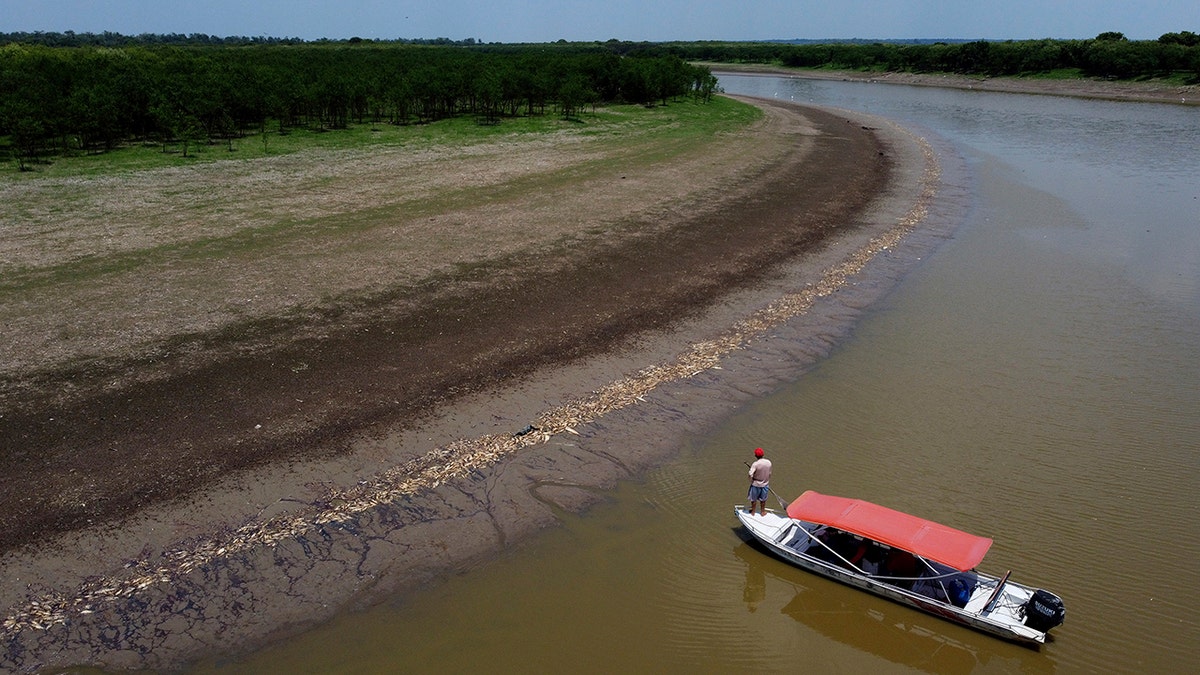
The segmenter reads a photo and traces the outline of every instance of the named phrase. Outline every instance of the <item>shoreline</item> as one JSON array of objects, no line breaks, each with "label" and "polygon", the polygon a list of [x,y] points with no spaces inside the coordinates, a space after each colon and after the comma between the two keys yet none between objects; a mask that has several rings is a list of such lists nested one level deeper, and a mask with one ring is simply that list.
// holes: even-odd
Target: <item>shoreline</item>
[{"label": "shoreline", "polygon": [[791,68],[758,64],[705,63],[716,75],[722,72],[741,75],[759,74],[807,79],[947,88],[1036,95],[1062,96],[1119,101],[1133,101],[1190,105],[1200,105],[1200,85],[1167,85],[1158,83],[1128,82],[1082,78],[1056,80],[1035,78],[972,76],[952,74],[930,74],[895,72],[873,72]]},{"label": "shoreline", "polygon": [[[578,511],[604,498],[603,490],[670,460],[678,449],[676,433],[713,425],[752,394],[729,383],[765,354],[787,365],[771,375],[782,380],[812,365],[844,332],[858,311],[891,287],[917,254],[902,252],[905,246],[932,247],[936,242],[906,235],[925,225],[941,184],[937,159],[928,142],[881,119],[837,111],[883,138],[894,168],[887,191],[873,199],[855,227],[694,316],[676,317],[670,324],[604,354],[559,366],[537,369],[502,389],[486,389],[443,408],[416,428],[386,430],[359,437],[348,452],[322,462],[270,466],[251,477],[239,476],[197,502],[157,507],[111,532],[70,537],[38,553],[6,556],[6,571],[25,584],[49,555],[76,557],[27,587],[52,589],[22,604],[19,588],[7,588],[5,637],[24,646],[19,664],[11,648],[2,663],[17,670],[85,664],[119,668],[173,668],[212,651],[215,643],[236,654],[325,618],[410,590],[494,556],[556,522],[555,509]],[[178,530],[180,512],[205,513],[204,501],[231,504],[241,495],[244,504],[215,537],[193,522]],[[349,479],[349,486],[312,485],[302,493],[277,495],[278,487],[331,472]],[[128,627],[127,639],[108,647],[92,639],[112,623]],[[116,540],[157,539],[138,553],[112,546]],[[104,573],[78,586],[84,570],[111,569],[124,557],[123,572]],[[189,616],[184,607],[198,604],[220,619]],[[647,418],[654,420],[656,443],[644,438]],[[167,638],[152,637],[163,625],[171,627]],[[693,402],[681,405],[669,400],[681,396]]]}]

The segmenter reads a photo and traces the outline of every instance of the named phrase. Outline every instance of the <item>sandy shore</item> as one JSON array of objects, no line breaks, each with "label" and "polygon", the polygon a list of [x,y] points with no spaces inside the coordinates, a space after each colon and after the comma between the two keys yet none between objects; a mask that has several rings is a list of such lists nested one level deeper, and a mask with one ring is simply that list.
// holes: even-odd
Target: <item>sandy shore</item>
[{"label": "sandy shore", "polygon": [[[680,435],[713,425],[742,402],[812,365],[916,257],[913,229],[954,220],[938,211],[938,195],[957,189],[943,183],[937,153],[929,141],[874,117],[760,101],[767,115],[752,135],[729,144],[732,173],[697,174],[704,189],[670,203],[696,208],[630,214],[662,225],[592,249],[600,255],[559,258],[460,283],[467,295],[434,295],[423,312],[383,300],[345,321],[345,331],[307,324],[306,336],[279,349],[220,355],[213,365],[121,390],[122,401],[80,396],[63,403],[88,421],[127,409],[131,399],[145,416],[126,425],[82,424],[66,438],[105,437],[103,445],[125,448],[146,437],[215,453],[253,447],[268,459],[203,481],[203,490],[114,512],[95,525],[49,520],[30,545],[10,547],[0,561],[5,651],[0,668],[21,673],[80,664],[120,669],[171,668],[203,656],[243,651],[346,611],[420,586],[496,554],[555,524],[557,511],[586,509],[618,481],[671,461]],[[289,419],[278,436],[255,442],[262,421]],[[15,427],[28,438],[47,438],[44,426]],[[443,393],[406,400],[406,393],[432,388]],[[414,321],[422,328],[416,336],[395,329]],[[303,454],[271,450],[305,443]],[[740,165],[733,156],[760,158]]]}]

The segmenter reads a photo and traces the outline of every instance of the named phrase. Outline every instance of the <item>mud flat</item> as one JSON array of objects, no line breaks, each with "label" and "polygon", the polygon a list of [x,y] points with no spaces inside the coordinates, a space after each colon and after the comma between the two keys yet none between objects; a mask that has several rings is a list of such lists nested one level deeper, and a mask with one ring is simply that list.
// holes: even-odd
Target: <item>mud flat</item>
[{"label": "mud flat", "polygon": [[[252,332],[149,357],[143,370],[118,357],[93,366],[59,392],[50,376],[13,395],[28,404],[5,416],[5,442],[48,448],[47,458],[8,460],[6,550],[0,563],[4,646],[0,669],[22,672],[79,665],[118,669],[170,669],[215,654],[235,654],[471,567],[557,523],[558,513],[586,509],[615,484],[670,461],[687,434],[701,433],[740,405],[804,371],[956,221],[949,204],[961,187],[946,182],[936,141],[865,115],[756,100],[766,114],[753,128],[663,166],[607,161],[591,174],[575,164],[579,179],[568,192],[545,186],[485,204],[469,201],[424,217],[444,223],[524,223],[547,234],[509,244],[475,235],[497,250],[461,274],[421,269],[426,257],[388,258],[385,232],[369,230],[356,245],[324,257],[341,274],[404,274],[433,279],[421,293],[360,293],[334,311],[283,317],[273,308]],[[496,168],[462,171],[483,192],[503,192],[514,178],[484,175]],[[265,305],[279,300],[255,265],[245,269]],[[224,312],[197,290],[192,318]],[[104,496],[126,495],[95,512],[79,503]],[[183,332],[165,311],[150,331]],[[565,160],[551,149],[541,159],[526,153],[526,165]],[[532,149],[508,148],[491,160],[499,162]]]}]

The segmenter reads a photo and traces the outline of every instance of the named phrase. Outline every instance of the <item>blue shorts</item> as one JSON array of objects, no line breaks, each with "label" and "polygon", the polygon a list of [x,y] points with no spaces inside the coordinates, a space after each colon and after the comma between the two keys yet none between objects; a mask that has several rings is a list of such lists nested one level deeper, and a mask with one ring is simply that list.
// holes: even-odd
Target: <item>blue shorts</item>
[{"label": "blue shorts", "polygon": [[750,486],[748,496],[749,501],[756,502],[765,502],[769,493],[769,488],[765,486],[763,487]]}]

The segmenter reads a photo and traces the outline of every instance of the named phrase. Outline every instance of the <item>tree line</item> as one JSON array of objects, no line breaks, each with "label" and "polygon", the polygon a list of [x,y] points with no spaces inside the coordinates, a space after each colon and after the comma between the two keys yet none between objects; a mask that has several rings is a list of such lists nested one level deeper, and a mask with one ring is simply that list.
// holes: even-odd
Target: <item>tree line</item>
[{"label": "tree line", "polygon": [[158,45],[57,47],[13,42],[0,47],[0,147],[15,155],[23,169],[28,160],[48,153],[101,152],[132,140],[184,143],[213,143],[252,131],[295,128],[338,129],[357,122],[410,124],[469,114],[490,124],[509,116],[555,114],[573,118],[588,105],[615,102],[653,104],[692,94],[706,100],[716,92],[716,79],[706,67],[690,65],[674,54],[620,54],[599,47],[402,45],[359,42],[198,46]]},{"label": "tree line", "polygon": [[1200,34],[1184,31],[1164,34],[1156,40],[1129,40],[1119,32],[1104,32],[1092,39],[1066,40],[975,41],[956,43],[818,43],[814,44],[705,42],[667,43],[646,50],[654,53],[673,54],[690,61],[773,63],[794,67],[905,72],[938,72],[991,76],[1037,75],[1058,71],[1074,71],[1084,76],[1119,79],[1179,78],[1188,83],[1200,83]]},{"label": "tree line", "polygon": [[[304,44],[309,41],[295,37],[251,36],[219,36],[200,33],[174,33],[127,35],[110,31],[98,33],[67,31],[21,31],[4,33],[0,31],[0,45],[15,43],[60,47],[102,46],[117,47],[160,45],[187,46],[235,46],[265,44]],[[445,37],[427,38],[375,40],[354,37],[344,40],[332,40],[324,38],[310,42],[317,44],[343,43],[350,44],[359,44],[363,43],[459,46],[470,46],[482,43],[473,38],[454,40]]]}]

